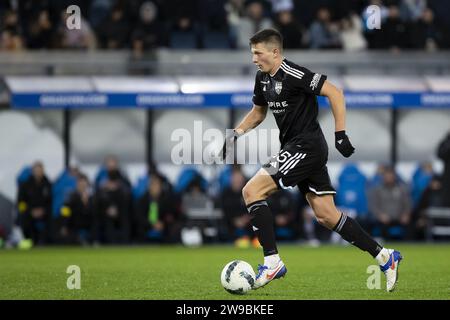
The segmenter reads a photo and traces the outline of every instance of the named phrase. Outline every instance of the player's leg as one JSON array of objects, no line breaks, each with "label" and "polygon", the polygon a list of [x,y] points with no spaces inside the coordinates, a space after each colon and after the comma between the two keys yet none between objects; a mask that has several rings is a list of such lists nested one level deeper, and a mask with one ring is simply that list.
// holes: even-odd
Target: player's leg
[{"label": "player's leg", "polygon": [[259,266],[254,288],[258,288],[263,286],[272,280],[281,277],[286,273],[286,269],[278,254],[275,235],[273,215],[266,201],[267,197],[279,189],[265,169],[261,169],[245,186],[242,191],[244,199],[251,217],[252,226],[263,249],[264,255],[264,264]]},{"label": "player's leg", "polygon": [[384,272],[387,278],[387,290],[392,291],[395,287],[398,276],[398,266],[402,258],[400,252],[390,249],[384,248],[375,241],[370,235],[365,232],[358,222],[344,213],[339,212],[336,207],[332,195],[319,195],[312,192],[308,192],[306,198],[314,212],[319,223],[328,228],[340,234],[342,238],[364,251],[369,252],[378,262],[382,271]]},{"label": "player's leg", "polygon": [[376,257],[380,251],[382,247],[365,232],[354,219],[351,218],[344,213],[339,212],[334,203],[333,195],[329,194],[322,195],[318,195],[312,192],[309,192],[305,195],[307,200],[313,210],[317,220],[319,223],[329,229],[339,233],[345,240],[353,244],[359,248],[370,253],[374,257]]},{"label": "player's leg", "polygon": [[303,226],[305,234],[308,244],[314,247],[320,246],[320,242],[317,237],[315,231],[315,224],[314,226],[315,221],[314,220],[315,216],[313,211],[309,206],[305,206],[305,207],[302,211],[303,222]]}]

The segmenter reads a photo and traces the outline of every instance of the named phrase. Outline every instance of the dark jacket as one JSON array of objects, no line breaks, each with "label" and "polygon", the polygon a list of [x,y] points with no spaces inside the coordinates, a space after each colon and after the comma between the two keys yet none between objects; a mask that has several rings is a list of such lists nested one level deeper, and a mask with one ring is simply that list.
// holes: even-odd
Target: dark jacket
[{"label": "dark jacket", "polygon": [[44,208],[46,215],[49,216],[51,215],[52,198],[52,186],[47,177],[45,175],[40,182],[36,181],[32,175],[29,179],[19,186],[19,192],[18,199],[19,211],[22,213],[30,213],[32,209],[41,207]]}]

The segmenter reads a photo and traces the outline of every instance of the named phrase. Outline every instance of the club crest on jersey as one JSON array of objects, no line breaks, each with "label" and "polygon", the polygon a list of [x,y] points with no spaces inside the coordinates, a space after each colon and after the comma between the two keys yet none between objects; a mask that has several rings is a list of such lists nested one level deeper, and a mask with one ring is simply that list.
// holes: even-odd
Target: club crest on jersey
[{"label": "club crest on jersey", "polygon": [[275,82],[275,92],[279,95],[281,93],[282,87],[282,82]]}]

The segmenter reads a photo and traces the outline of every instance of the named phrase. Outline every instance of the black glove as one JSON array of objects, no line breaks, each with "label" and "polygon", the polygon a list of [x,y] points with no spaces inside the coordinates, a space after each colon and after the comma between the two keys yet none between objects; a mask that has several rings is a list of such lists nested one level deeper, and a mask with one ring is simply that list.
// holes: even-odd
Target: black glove
[{"label": "black glove", "polygon": [[241,134],[240,134],[235,130],[227,130],[227,132],[223,146],[221,152],[222,160],[226,160],[225,159],[228,153],[229,154],[234,146],[234,144],[236,140]]},{"label": "black glove", "polygon": [[351,156],[351,154],[353,154],[355,149],[350,142],[350,141],[344,130],[336,132],[335,133],[335,146],[338,151],[345,157],[347,158]]}]

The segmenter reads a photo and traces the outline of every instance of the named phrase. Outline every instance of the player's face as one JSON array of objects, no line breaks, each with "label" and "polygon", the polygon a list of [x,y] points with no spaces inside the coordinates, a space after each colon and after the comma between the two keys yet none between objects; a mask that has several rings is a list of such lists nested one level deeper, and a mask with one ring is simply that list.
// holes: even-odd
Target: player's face
[{"label": "player's face", "polygon": [[263,72],[269,73],[274,67],[275,63],[275,59],[277,56],[277,50],[272,47],[267,45],[264,43],[251,44],[252,59],[253,63],[257,66],[257,68]]}]

